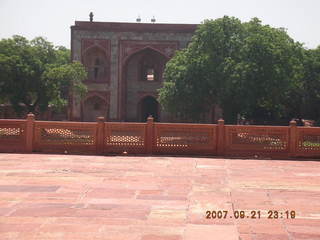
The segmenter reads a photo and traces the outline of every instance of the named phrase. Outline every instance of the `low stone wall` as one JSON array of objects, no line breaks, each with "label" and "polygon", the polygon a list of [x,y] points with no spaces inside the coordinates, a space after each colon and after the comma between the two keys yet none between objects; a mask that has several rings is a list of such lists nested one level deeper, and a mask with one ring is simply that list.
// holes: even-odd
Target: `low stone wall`
[{"label": "low stone wall", "polygon": [[0,152],[35,152],[58,153],[107,154],[142,154],[199,155],[222,156],[261,157],[280,157],[284,158],[299,157],[320,157],[320,127],[297,127],[296,121],[291,121],[289,126],[261,126],[239,125],[225,125],[223,120],[219,120],[217,124],[158,123],[153,121],[151,116],[146,123],[105,122],[103,117],[98,117],[96,122],[35,121],[34,114],[28,114],[27,119],[23,120],[0,120]]}]

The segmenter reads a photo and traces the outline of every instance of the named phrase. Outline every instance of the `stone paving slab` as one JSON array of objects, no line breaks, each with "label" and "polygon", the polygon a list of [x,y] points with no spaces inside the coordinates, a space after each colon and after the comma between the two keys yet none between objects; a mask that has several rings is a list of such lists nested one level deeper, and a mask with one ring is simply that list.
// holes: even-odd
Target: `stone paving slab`
[{"label": "stone paving slab", "polygon": [[[52,155],[36,154],[0,154],[0,239],[54,240],[58,239],[85,240],[99,239],[112,240],[275,240],[320,240],[320,161],[261,160],[173,157],[105,156]],[[225,215],[213,219],[214,212]],[[209,210],[211,219],[206,218]]]}]

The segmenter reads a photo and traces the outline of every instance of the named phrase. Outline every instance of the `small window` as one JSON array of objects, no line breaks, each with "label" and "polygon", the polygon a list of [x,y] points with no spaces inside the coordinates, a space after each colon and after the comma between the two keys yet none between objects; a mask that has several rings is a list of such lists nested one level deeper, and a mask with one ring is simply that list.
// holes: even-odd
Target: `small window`
[{"label": "small window", "polygon": [[154,81],[155,79],[154,73],[154,69],[153,68],[149,68],[147,69],[147,73],[146,80],[149,81]]},{"label": "small window", "polygon": [[100,72],[101,68],[101,63],[100,58],[96,58],[94,62],[93,71],[93,76],[96,81],[99,77],[101,70]]},{"label": "small window", "polygon": [[98,77],[99,69],[100,68],[96,67],[94,69],[94,79],[97,79]]}]

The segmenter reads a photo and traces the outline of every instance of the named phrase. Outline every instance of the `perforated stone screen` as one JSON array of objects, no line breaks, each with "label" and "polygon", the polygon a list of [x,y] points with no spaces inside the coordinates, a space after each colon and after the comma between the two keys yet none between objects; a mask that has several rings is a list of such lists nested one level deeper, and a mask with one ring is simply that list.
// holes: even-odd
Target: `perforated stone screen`
[{"label": "perforated stone screen", "polygon": [[286,127],[276,127],[254,126],[226,126],[226,145],[227,149],[232,150],[240,150],[264,151],[279,151],[286,152],[288,151],[289,129]]},{"label": "perforated stone screen", "polygon": [[0,139],[19,139],[24,130],[20,128],[6,127],[0,127]]},{"label": "perforated stone screen", "polygon": [[202,124],[204,125],[190,124],[168,124],[156,123],[154,133],[155,131],[155,152],[172,153],[170,154],[181,153],[186,153],[190,154],[195,153],[201,151],[205,153],[216,153],[216,125],[210,125]]},{"label": "perforated stone screen", "polygon": [[68,145],[77,144],[91,145],[94,144],[94,138],[93,131],[91,130],[76,129],[60,128],[41,128],[40,130],[41,142],[44,143],[49,143],[64,144]]},{"label": "perforated stone screen", "polygon": [[145,143],[146,133],[146,123],[105,123],[105,151],[111,153],[121,153],[125,152],[130,153],[145,153],[146,147]]},{"label": "perforated stone screen", "polygon": [[24,120],[0,120],[0,151],[10,151],[8,152],[16,151],[23,151],[25,148],[25,144],[26,140],[25,137],[25,133],[26,121]]},{"label": "perforated stone screen", "polygon": [[299,127],[297,130],[298,139],[297,144],[297,150],[298,154],[304,153],[302,154],[304,155],[313,155],[318,154],[316,155],[320,156],[320,130],[319,128],[307,127]]},{"label": "perforated stone screen", "polygon": [[96,147],[95,145],[96,141],[96,123],[66,123],[40,122],[35,123],[35,147],[36,151],[46,151],[53,152],[70,151],[74,152],[91,151],[95,151]]}]

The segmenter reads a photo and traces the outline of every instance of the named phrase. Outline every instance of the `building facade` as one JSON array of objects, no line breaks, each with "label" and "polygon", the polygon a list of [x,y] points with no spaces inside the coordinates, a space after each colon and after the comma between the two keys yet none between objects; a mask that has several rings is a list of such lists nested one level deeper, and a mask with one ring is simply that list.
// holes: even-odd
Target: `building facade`
[{"label": "building facade", "polygon": [[136,23],[99,22],[85,21],[76,21],[75,25],[71,26],[71,49],[73,61],[82,61],[88,72],[88,78],[85,82],[88,88],[88,92],[85,98],[81,100],[73,95],[69,111],[69,116],[70,120],[84,121],[95,121],[97,116],[103,116],[110,121],[145,121],[148,115],[152,115],[157,121],[171,121],[170,115],[162,110],[157,100],[158,95],[157,90],[163,85],[163,72],[167,61],[174,55],[177,50],[187,47],[195,31],[197,25],[193,24],[170,24]]}]

